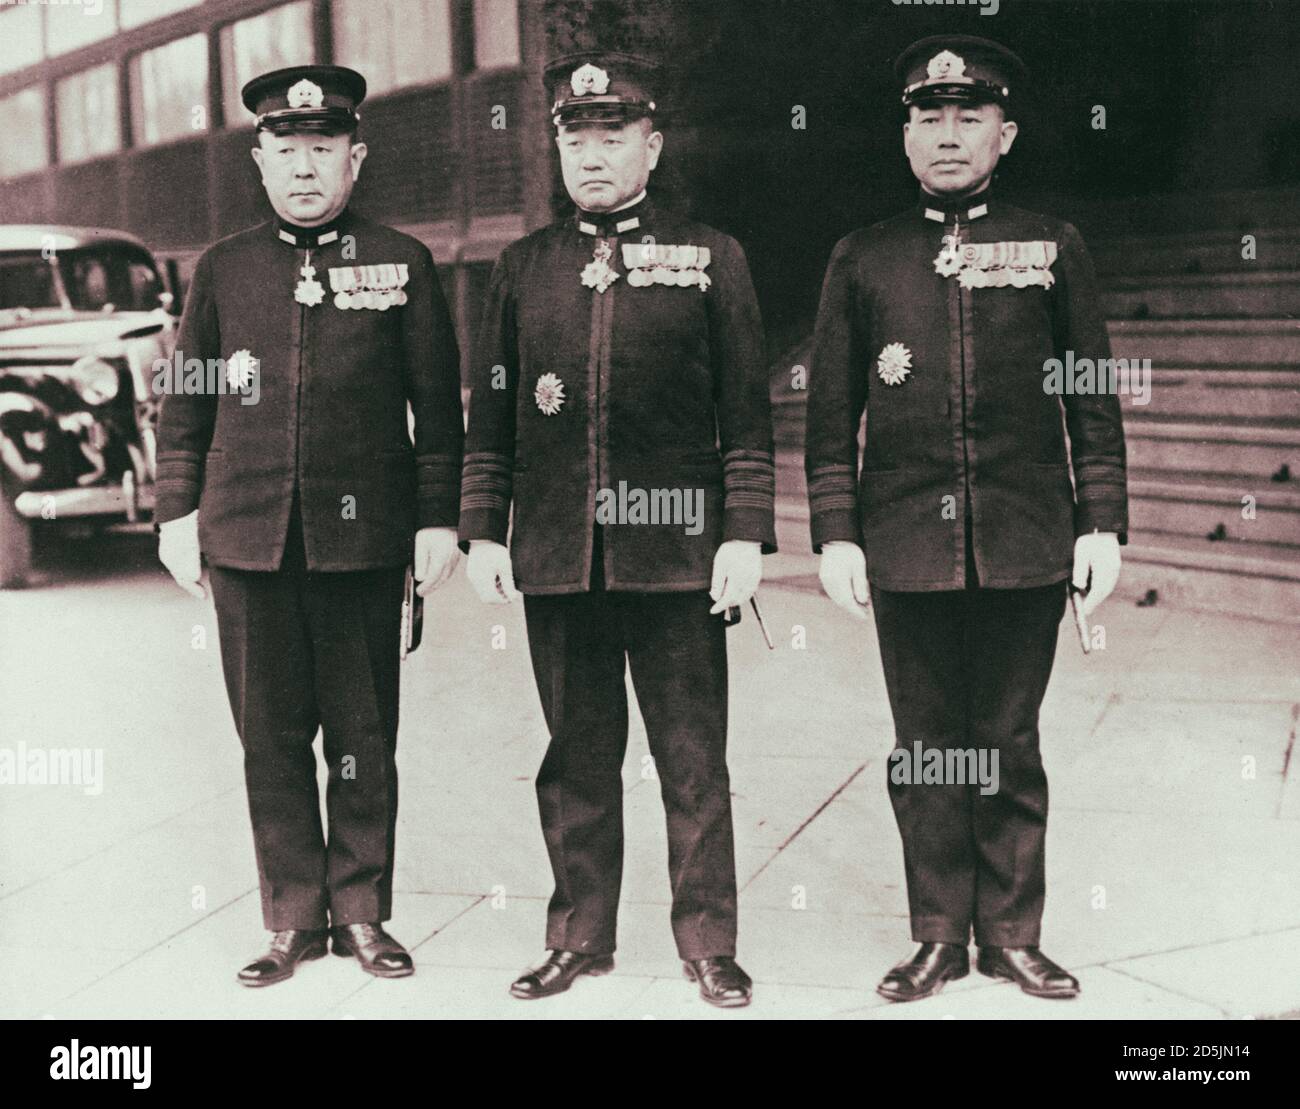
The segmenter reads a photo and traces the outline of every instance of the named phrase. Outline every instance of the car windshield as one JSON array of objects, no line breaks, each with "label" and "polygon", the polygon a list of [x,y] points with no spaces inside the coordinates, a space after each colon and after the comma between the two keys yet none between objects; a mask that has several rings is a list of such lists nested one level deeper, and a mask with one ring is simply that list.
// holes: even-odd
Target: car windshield
[{"label": "car windshield", "polygon": [[126,244],[86,248],[59,252],[52,262],[38,252],[0,255],[0,310],[63,308],[62,294],[65,290],[70,307],[82,311],[149,311],[159,307],[162,285],[151,257],[145,252]]}]

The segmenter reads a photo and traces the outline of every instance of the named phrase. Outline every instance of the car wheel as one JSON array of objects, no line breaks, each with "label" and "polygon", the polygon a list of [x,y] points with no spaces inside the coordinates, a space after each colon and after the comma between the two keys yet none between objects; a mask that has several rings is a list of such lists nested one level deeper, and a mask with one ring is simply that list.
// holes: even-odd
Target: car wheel
[{"label": "car wheel", "polygon": [[0,589],[19,588],[27,584],[33,561],[33,523],[18,513],[14,506],[8,489],[0,485]]}]

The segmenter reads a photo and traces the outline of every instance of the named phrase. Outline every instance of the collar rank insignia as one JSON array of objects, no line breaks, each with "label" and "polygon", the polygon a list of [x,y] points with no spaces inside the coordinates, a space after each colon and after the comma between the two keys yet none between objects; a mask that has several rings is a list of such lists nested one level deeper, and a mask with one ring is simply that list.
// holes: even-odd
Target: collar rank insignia
[{"label": "collar rank insignia", "polygon": [[317,109],[323,106],[323,90],[313,82],[304,78],[289,88],[287,92],[288,105],[292,108],[306,108]]},{"label": "collar rank insignia", "polygon": [[604,95],[608,90],[610,79],[606,71],[588,62],[575,70],[571,76],[570,84],[574,95],[579,97],[591,94],[598,95]]},{"label": "collar rank insignia", "polygon": [[628,270],[628,284],[635,287],[647,287],[654,284],[684,288],[697,287],[703,293],[711,286],[711,279],[705,271],[711,262],[710,248],[691,245],[676,245],[652,243],[622,244],[622,262]]},{"label": "collar rank insignia", "polygon": [[593,261],[587,264],[581,274],[581,279],[583,286],[594,289],[599,293],[603,294],[621,275],[610,266],[609,262],[613,255],[612,247],[607,239],[599,239],[594,248]]},{"label": "collar rank insignia", "polygon": [[401,306],[407,303],[408,296],[404,288],[409,280],[408,264],[377,264],[351,267],[336,267],[329,270],[330,287],[334,293],[333,304],[340,309],[367,309],[384,311],[393,306]]}]

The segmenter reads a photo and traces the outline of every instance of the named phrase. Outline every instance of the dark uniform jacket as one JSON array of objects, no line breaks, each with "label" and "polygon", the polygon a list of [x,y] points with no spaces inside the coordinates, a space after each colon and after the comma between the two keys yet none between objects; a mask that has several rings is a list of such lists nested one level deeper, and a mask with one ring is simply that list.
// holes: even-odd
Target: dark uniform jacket
[{"label": "dark uniform jacket", "polygon": [[[1109,359],[1109,340],[1096,293],[1093,269],[1080,236],[1069,223],[1002,204],[986,194],[946,207],[933,196],[891,220],[850,234],[838,244],[829,263],[816,327],[807,412],[806,462],[814,549],[831,540],[849,540],[864,546],[869,580],[884,590],[911,591],[957,590],[966,584],[966,534],[969,527],[979,585],[995,588],[1026,588],[1053,583],[1070,575],[1074,536],[1096,530],[1117,532],[1126,541],[1125,451],[1119,400],[1115,395],[1059,395],[1044,391],[1047,359]],[[954,226],[962,244],[1051,244],[967,251],[983,286],[938,273],[934,262]],[[866,428],[860,475],[858,428],[865,407]],[[1021,266],[1021,276],[996,268],[1012,260]]]},{"label": "dark uniform jacket", "polygon": [[[279,566],[296,492],[309,570],[359,570],[400,564],[410,559],[415,528],[457,524],[463,431],[457,341],[430,253],[423,243],[346,211],[335,224],[339,236],[310,250],[302,249],[304,231],[269,222],[213,244],[198,261],[179,331],[178,358],[227,359],[244,350],[260,363],[260,398],[249,405],[238,395],[167,394],[162,405],[159,433],[157,520],[164,522],[199,509],[200,545],[211,564],[249,570],[273,570]],[[383,288],[400,265],[405,267],[404,301],[384,309],[337,307],[335,284]],[[298,303],[294,296],[308,254],[324,296],[315,306]],[[414,449],[408,427],[408,401],[414,416]]]},{"label": "dark uniform jacket", "polygon": [[[602,527],[604,588],[633,591],[683,591],[709,588],[714,552],[723,540],[752,540],[774,551],[774,475],[769,395],[759,311],[742,249],[731,237],[643,202],[606,218],[581,214],[540,230],[506,248],[495,267],[473,366],[460,525],[462,544],[477,539],[506,543],[513,502],[512,556],[515,582],[524,594],[584,593],[591,579],[597,495],[600,490],[703,491],[702,531],[691,536],[680,522]],[[610,243],[609,267],[620,275],[602,292],[583,284],[582,276],[600,242]],[[546,387],[559,382],[564,398],[552,415]]]}]

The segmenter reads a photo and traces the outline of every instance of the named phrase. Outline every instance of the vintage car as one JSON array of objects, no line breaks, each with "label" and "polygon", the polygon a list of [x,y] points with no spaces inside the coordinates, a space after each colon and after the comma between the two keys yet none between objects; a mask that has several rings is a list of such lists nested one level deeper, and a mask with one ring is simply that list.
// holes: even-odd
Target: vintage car
[{"label": "vintage car", "polygon": [[148,519],[153,503],[157,401],[151,390],[153,362],[171,357],[175,339],[174,301],[150,252],[139,240],[120,232],[74,227],[0,225],[0,589],[25,584],[32,568],[34,539],[87,534],[106,524]]}]

